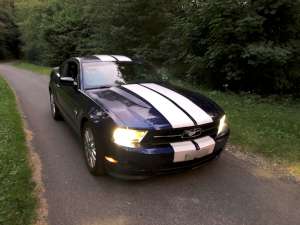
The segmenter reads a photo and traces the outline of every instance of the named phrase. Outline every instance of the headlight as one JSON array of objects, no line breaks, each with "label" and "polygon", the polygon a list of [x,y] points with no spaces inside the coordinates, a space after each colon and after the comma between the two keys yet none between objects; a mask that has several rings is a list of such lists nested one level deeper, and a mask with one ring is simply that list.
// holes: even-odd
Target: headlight
[{"label": "headlight", "polygon": [[127,147],[132,147],[130,148],[136,147],[136,145],[140,143],[147,133],[147,131],[141,131],[123,128],[116,128],[113,134],[113,138],[115,143],[119,145]]},{"label": "headlight", "polygon": [[225,131],[227,131],[225,130],[229,127],[228,126],[226,119],[226,115],[224,115],[220,120],[219,126],[218,129],[218,134],[216,135],[219,135]]}]

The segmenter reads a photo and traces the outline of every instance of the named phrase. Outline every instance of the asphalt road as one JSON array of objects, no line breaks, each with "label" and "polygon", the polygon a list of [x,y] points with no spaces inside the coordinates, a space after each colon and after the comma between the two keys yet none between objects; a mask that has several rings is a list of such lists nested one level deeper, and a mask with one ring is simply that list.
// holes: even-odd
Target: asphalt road
[{"label": "asphalt road", "polygon": [[63,122],[54,122],[50,115],[48,99],[48,77],[39,75],[26,71],[14,68],[6,64],[0,64],[0,71],[16,92],[30,128],[34,135],[33,144],[42,161],[43,171],[43,180],[46,190],[45,194],[49,207],[49,224],[54,225],[136,225],[148,224],[159,225],[175,224],[186,225],[206,224],[211,225],[248,225],[252,224],[261,225],[295,225],[300,224],[300,185],[284,179],[279,179],[273,176],[267,176],[258,173],[256,168],[246,161],[242,161],[227,152],[219,160],[206,165],[199,169],[178,174],[152,178],[144,181],[124,181],[108,177],[95,178],[88,173],[78,139],[69,127]]}]

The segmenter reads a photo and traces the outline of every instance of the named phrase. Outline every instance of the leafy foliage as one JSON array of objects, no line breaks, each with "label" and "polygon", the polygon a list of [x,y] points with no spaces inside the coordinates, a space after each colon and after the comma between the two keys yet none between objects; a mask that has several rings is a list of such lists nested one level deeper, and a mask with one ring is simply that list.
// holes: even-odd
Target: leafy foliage
[{"label": "leafy foliage", "polygon": [[189,48],[185,61],[188,65],[189,71],[189,76],[195,81],[199,83],[203,80],[210,83],[214,88],[227,88],[238,91],[246,91],[262,93],[294,93],[299,92],[300,84],[300,75],[298,67],[299,63],[299,42],[300,28],[299,24],[300,20],[299,14],[300,2],[292,0],[258,0],[254,1],[220,0],[213,1],[203,1],[194,4],[194,10],[188,12],[192,15],[188,18],[181,18],[182,22],[178,25],[183,29],[187,23],[193,24],[189,28],[185,33],[185,40],[188,44]]},{"label": "leafy foliage", "polygon": [[19,31],[14,19],[14,6],[13,2],[9,1],[6,1],[2,0],[0,3],[0,59],[10,58],[13,57],[18,58],[20,55],[20,35]]},{"label": "leafy foliage", "polygon": [[207,84],[215,88],[254,92],[262,94],[299,94],[300,80],[299,64],[300,60],[300,0],[292,0],[175,0],[165,1],[155,0],[151,1],[143,0],[118,0],[114,1],[100,0],[96,1],[88,0],[61,1],[57,0],[17,0],[19,22],[25,44],[24,53],[28,60],[50,65],[57,65],[70,56],[107,53],[124,54],[131,56],[142,56],[160,66],[164,65],[182,78],[187,79],[199,84]]}]

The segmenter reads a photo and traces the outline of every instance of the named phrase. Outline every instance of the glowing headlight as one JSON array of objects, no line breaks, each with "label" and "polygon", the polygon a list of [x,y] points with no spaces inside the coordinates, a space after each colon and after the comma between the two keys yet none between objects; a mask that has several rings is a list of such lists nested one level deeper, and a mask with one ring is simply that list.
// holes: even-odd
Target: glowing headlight
[{"label": "glowing headlight", "polygon": [[140,143],[147,133],[147,131],[141,131],[123,128],[118,128],[114,130],[113,136],[114,142],[119,145],[127,147],[134,147],[139,143]]},{"label": "glowing headlight", "polygon": [[219,126],[218,129],[218,135],[219,135],[226,130],[228,126],[226,120],[226,115],[224,115],[220,120]]}]

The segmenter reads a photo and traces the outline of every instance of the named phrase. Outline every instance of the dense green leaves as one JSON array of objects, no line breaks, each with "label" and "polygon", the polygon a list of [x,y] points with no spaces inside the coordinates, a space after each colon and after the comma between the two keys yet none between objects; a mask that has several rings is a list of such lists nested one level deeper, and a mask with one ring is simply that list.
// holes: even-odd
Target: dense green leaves
[{"label": "dense green leaves", "polygon": [[160,48],[160,42],[163,38],[162,34],[168,26],[169,17],[167,12],[169,3],[165,3],[159,0],[150,1],[142,0],[129,1],[119,0],[112,2],[101,0],[95,2],[90,0],[82,1],[64,1],[53,0],[46,2],[38,1],[25,10],[32,13],[24,15],[24,2],[19,2],[19,14],[27,18],[21,25],[26,45],[24,49],[28,60],[38,61],[52,65],[56,65],[62,62],[66,58],[73,55],[80,55],[100,53],[110,53],[134,55],[142,55],[153,61],[158,61],[162,58]]},{"label": "dense green leaves", "polygon": [[183,0],[172,0],[168,1],[154,0],[117,0],[113,1],[101,0],[94,1],[90,0],[61,1],[57,0],[17,0],[18,18],[25,45],[23,49],[27,60],[49,65],[57,65],[70,56],[109,53],[143,57],[160,66],[164,65],[173,73],[183,79],[189,79],[195,83],[209,85],[215,88],[254,92],[264,94],[278,93],[283,94],[298,94],[300,87],[300,40],[300,0],[197,0],[193,1]]},{"label": "dense green leaves", "polygon": [[0,59],[3,59],[15,57],[19,57],[20,55],[20,36],[17,25],[16,24],[14,18],[14,5],[12,1],[8,1],[2,0],[0,2]]},{"label": "dense green leaves", "polygon": [[262,93],[295,93],[300,91],[300,84],[299,59],[299,39],[300,35],[299,16],[300,2],[296,0],[258,0],[248,1],[226,0],[216,0],[212,1],[204,1],[192,11],[190,18],[185,19],[186,23],[181,23],[181,27],[188,23],[192,23],[190,30],[186,32],[186,38],[190,38],[189,44],[190,48],[189,54],[185,61],[190,69],[190,77],[200,83],[203,79],[214,87],[219,88],[227,88],[238,91],[246,91]]}]

